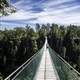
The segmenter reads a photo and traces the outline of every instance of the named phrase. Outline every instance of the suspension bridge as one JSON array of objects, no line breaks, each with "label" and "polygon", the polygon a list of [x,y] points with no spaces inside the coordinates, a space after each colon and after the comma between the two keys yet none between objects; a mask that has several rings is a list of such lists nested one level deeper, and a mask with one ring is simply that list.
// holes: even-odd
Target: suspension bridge
[{"label": "suspension bridge", "polygon": [[46,38],[44,46],[41,48],[43,49],[41,49],[29,59],[17,69],[4,80],[80,80],[80,73],[78,72],[69,64],[61,57],[53,50],[52,50],[48,44],[47,39],[48,38]]}]

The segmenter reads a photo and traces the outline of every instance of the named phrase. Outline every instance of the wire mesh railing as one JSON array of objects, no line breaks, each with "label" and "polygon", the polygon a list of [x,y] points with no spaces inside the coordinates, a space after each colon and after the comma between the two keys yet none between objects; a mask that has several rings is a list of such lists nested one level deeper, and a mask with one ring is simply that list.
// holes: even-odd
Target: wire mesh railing
[{"label": "wire mesh railing", "polygon": [[16,70],[10,75],[4,80],[33,80],[34,77],[39,64],[43,53],[44,47],[43,45],[43,48],[40,50],[27,61]]},{"label": "wire mesh railing", "polygon": [[49,47],[49,51],[52,58],[52,61],[55,65],[55,67],[57,71],[60,78],[60,80],[80,80],[80,73],[77,71],[68,63],[61,57],[53,50]]}]

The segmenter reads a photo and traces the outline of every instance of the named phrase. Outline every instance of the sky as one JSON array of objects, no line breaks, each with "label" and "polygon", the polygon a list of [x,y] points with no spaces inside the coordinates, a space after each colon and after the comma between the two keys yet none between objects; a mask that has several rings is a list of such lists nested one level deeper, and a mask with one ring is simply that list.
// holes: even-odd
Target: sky
[{"label": "sky", "polygon": [[1,22],[0,25],[4,26],[8,26],[10,28],[11,25],[12,27],[19,26],[25,26],[27,24],[33,25],[37,23],[43,24],[50,23],[54,23],[67,25],[72,24],[80,25],[80,0],[12,0],[10,1],[12,5],[16,7],[17,11],[17,12],[12,14],[8,16],[6,16],[0,17],[1,18],[0,21]]}]

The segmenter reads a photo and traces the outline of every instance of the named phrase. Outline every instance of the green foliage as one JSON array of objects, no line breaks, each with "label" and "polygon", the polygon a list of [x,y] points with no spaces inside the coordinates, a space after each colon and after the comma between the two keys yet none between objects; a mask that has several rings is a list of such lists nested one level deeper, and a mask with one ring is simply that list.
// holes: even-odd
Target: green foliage
[{"label": "green foliage", "polygon": [[2,5],[5,5],[6,7],[10,5],[9,4],[7,0],[0,0],[0,8],[2,8],[1,4]]},{"label": "green foliage", "polygon": [[80,67],[80,62],[79,64],[80,60],[80,27],[79,26],[71,25],[66,27],[64,26],[59,26],[55,24],[52,24],[50,28],[50,33],[49,31],[48,37],[49,45],[58,53],[66,60],[74,67],[74,65],[76,65],[75,68],[78,70],[80,70],[80,68],[77,68],[79,66]]},{"label": "green foliage", "polygon": [[78,65],[74,68],[76,68],[79,70],[79,68],[77,68],[80,65],[79,61],[80,59],[79,60],[80,52],[80,27],[72,25],[71,25],[67,27],[63,26],[64,25],[59,26],[56,24],[52,24],[52,25],[48,23],[49,24],[45,25],[36,24],[36,26],[35,30],[29,26],[28,25],[24,27],[17,27],[12,30],[9,30],[5,29],[4,31],[0,30],[0,68],[1,66],[0,71],[4,76],[4,77],[8,76],[11,72],[17,68],[28,59],[37,51],[42,47],[45,41],[45,36],[49,37],[48,38],[48,42],[51,47],[66,60],[72,65],[74,66],[75,64]]}]

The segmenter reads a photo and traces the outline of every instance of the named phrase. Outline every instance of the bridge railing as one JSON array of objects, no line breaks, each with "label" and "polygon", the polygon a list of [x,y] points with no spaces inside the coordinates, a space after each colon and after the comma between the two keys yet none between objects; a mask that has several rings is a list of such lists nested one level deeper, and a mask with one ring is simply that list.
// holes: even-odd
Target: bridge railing
[{"label": "bridge railing", "polygon": [[55,67],[61,80],[80,80],[80,73],[77,71],[68,63],[61,57],[53,50],[49,47],[49,51],[52,58],[52,61],[55,65]]},{"label": "bridge railing", "polygon": [[41,59],[44,48],[44,45],[42,49],[41,49],[29,59],[17,69],[11,74],[6,78],[4,79],[7,80],[33,80],[34,74],[35,74],[38,67],[39,63]]}]

